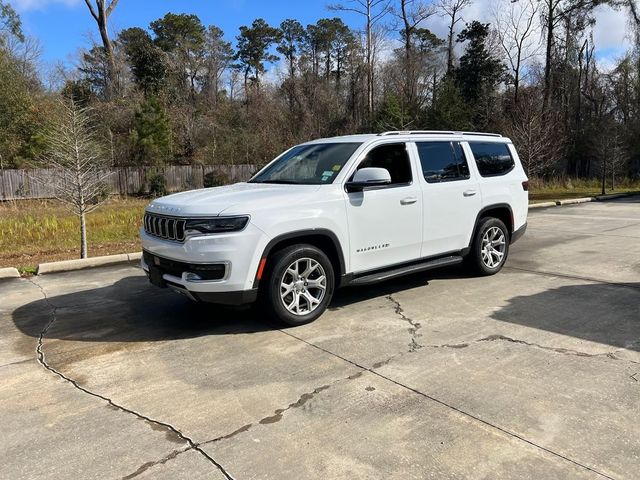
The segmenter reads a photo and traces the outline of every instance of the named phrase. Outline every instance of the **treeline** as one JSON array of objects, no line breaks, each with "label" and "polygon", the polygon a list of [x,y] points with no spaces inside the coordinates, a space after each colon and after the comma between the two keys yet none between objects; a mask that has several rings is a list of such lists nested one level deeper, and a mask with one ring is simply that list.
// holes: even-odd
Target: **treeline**
[{"label": "treeline", "polygon": [[[635,0],[501,0],[489,22],[463,21],[473,0],[354,0],[329,7],[329,15],[307,26],[292,18],[270,26],[262,18],[240,28],[233,44],[216,25],[204,25],[196,15],[169,13],[146,26],[127,28],[110,38],[107,21],[118,0],[87,2],[89,13],[95,18],[101,42],[79,56],[76,68],[59,70],[54,88],[45,88],[38,74],[38,42],[23,36],[18,16],[4,0],[0,2],[0,160],[3,168],[37,165],[44,153],[40,134],[57,118],[55,98],[60,95],[98,111],[96,129],[103,133],[112,165],[131,165],[264,163],[293,144],[319,137],[399,129],[496,131],[513,138],[530,175],[593,177],[606,172],[635,178],[640,175],[640,19]],[[596,7],[625,11],[633,46],[604,70],[596,59],[593,33]],[[446,21],[448,33],[441,39],[429,28],[437,18]],[[347,10],[361,19],[361,28],[353,29],[341,17]]]}]

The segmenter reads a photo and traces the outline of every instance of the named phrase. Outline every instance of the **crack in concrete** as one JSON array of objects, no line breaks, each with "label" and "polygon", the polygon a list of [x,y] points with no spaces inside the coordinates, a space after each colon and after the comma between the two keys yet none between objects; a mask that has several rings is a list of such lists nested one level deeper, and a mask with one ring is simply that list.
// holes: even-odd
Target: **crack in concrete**
[{"label": "crack in concrete", "polygon": [[34,360],[33,358],[29,358],[27,359],[19,360],[12,362],[0,365],[0,368],[3,368],[17,365],[27,363],[33,362]]},{"label": "crack in concrete", "polygon": [[418,331],[421,327],[421,323],[416,322],[405,314],[403,309],[399,301],[394,298],[392,294],[390,294],[385,297],[394,305],[395,313],[404,321],[408,323],[411,326],[407,329],[411,337],[409,345],[409,353],[414,352],[424,346],[417,342],[417,338],[421,336]]},{"label": "crack in concrete", "polygon": [[361,375],[365,371],[393,384],[441,405],[464,416],[501,432],[506,435],[570,463],[593,473],[603,478],[614,480],[612,477],[600,471],[595,468],[575,460],[564,454],[556,451],[530,440],[523,436],[475,415],[445,401],[410,386],[383,374],[373,369],[360,365],[357,361],[351,360],[343,356],[295,335],[289,331],[277,329],[282,333],[327,354],[335,357],[347,363],[362,369]]},{"label": "crack in concrete", "polygon": [[461,349],[469,347],[470,343],[462,343],[458,344],[442,344],[438,345],[430,344],[424,345],[425,347],[438,349],[442,348],[457,349]]},{"label": "crack in concrete", "polygon": [[164,457],[158,460],[144,463],[137,470],[132,473],[122,477],[122,480],[129,480],[134,478],[140,475],[149,469],[155,466],[164,464],[171,460],[175,459],[177,456],[193,449],[189,446],[185,448],[176,450],[174,450]]},{"label": "crack in concrete", "polygon": [[565,355],[591,358],[600,357],[606,357],[614,360],[625,361],[638,364],[639,362],[633,360],[618,358],[615,354],[626,349],[618,349],[612,352],[597,353],[595,354],[559,347],[551,347],[538,344],[497,334],[495,334],[474,341],[473,343],[500,341],[504,341],[529,346],[548,351],[551,351]]},{"label": "crack in concrete", "polygon": [[338,383],[347,380],[353,380],[358,378],[363,375],[366,369],[361,370],[347,377],[338,379],[328,384],[323,385],[316,388],[312,392],[303,393],[296,401],[289,404],[286,408],[276,409],[273,414],[251,423],[245,425],[237,429],[232,432],[201,443],[201,445],[216,443],[232,438],[249,430],[255,426],[260,425],[267,425],[276,423],[283,419],[284,415],[287,411],[301,407],[310,401],[318,394],[332,387]]},{"label": "crack in concrete", "polygon": [[145,421],[153,427],[157,427],[169,434],[173,434],[189,445],[189,448],[196,451],[212,464],[229,480],[234,480],[224,467],[209,455],[191,438],[172,425],[146,416],[117,403],[105,396],[87,389],[71,378],[67,376],[47,363],[43,349],[44,341],[46,335],[57,319],[57,312],[59,307],[52,303],[43,287],[36,282],[31,278],[26,279],[40,290],[44,299],[50,310],[50,319],[39,334],[36,350],[37,362],[45,369],[54,374],[71,385],[78,390],[86,394],[104,401],[108,403],[111,407],[134,416]]}]

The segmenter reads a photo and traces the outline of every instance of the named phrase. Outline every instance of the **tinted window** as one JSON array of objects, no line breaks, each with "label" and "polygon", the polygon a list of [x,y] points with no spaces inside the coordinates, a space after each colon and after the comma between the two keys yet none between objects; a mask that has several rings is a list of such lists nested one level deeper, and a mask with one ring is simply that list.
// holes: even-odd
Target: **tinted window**
[{"label": "tinted window", "polygon": [[475,158],[480,174],[484,177],[491,176],[504,175],[513,169],[515,165],[507,144],[501,143],[484,143],[470,142],[469,144]]},{"label": "tinted window", "polygon": [[261,171],[249,181],[253,183],[327,184],[331,183],[361,143],[319,143],[313,144],[301,145],[294,147],[280,157],[277,161]]},{"label": "tinted window", "polygon": [[388,170],[390,174],[392,184],[410,183],[412,179],[410,160],[406,148],[406,144],[389,144],[376,147],[369,151],[363,161],[359,164],[358,169],[369,167],[375,167],[384,168]]},{"label": "tinted window", "polygon": [[469,169],[460,144],[456,142],[416,142],[424,177],[430,183],[435,183],[449,181],[469,179]]}]

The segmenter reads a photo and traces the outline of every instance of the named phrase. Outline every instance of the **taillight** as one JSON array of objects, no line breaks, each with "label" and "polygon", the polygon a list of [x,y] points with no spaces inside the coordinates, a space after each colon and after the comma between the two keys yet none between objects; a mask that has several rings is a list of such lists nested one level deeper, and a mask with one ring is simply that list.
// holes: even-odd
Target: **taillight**
[{"label": "taillight", "polygon": [[522,183],[522,187],[524,191],[528,191],[529,187],[529,181],[527,180],[528,181],[523,181]]}]

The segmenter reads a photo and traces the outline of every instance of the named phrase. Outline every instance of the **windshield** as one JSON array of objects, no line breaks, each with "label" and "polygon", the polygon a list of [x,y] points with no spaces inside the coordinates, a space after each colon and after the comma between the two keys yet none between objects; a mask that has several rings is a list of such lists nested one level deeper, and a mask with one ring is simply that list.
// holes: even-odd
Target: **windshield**
[{"label": "windshield", "polygon": [[289,150],[276,161],[255,176],[249,183],[311,184],[315,185],[328,184],[332,182],[361,143],[318,143],[320,144],[299,145]]}]

